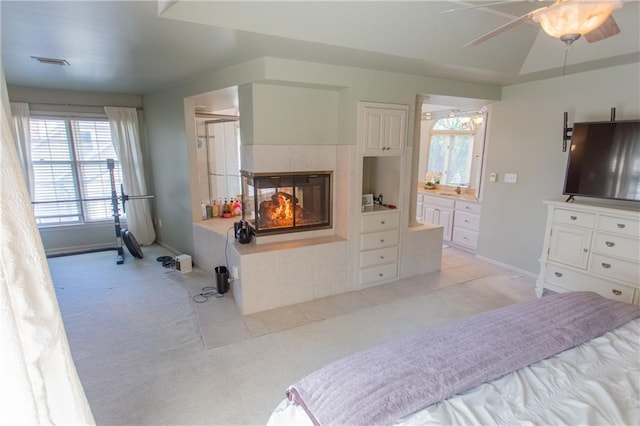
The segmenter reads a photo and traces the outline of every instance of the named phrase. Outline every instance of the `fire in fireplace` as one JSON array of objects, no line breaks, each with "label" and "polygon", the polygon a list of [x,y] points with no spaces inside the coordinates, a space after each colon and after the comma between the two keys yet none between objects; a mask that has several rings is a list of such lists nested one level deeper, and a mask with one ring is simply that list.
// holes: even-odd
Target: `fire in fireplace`
[{"label": "fire in fireplace", "polygon": [[253,173],[242,170],[242,193],[243,219],[247,221],[257,235],[293,232],[317,229],[331,228],[331,172],[297,172],[274,174],[276,173]]}]

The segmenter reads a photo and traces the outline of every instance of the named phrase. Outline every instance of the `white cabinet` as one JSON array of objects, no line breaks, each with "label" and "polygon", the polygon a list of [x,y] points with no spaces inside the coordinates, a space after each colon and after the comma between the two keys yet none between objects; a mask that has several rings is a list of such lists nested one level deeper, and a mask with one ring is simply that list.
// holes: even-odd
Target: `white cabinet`
[{"label": "white cabinet", "polygon": [[560,201],[546,201],[548,211],[546,231],[542,255],[540,260],[541,266],[536,289],[539,297],[546,288],[555,291],[593,291],[611,299],[640,304],[640,213],[637,208],[621,205],[615,208],[592,202],[575,202],[570,204]]},{"label": "white cabinet", "polygon": [[481,208],[481,204],[473,202],[463,201],[457,200],[455,206],[454,218],[453,223],[454,223],[452,239],[452,243],[467,249],[476,250],[477,247]]},{"label": "white cabinet", "polygon": [[421,213],[417,215],[417,220],[429,224],[440,226],[444,227],[443,234],[443,241],[451,241],[453,225],[453,216],[455,205],[455,200],[453,199],[428,195],[419,193],[417,197],[418,199],[418,208]]},{"label": "white cabinet", "polygon": [[406,139],[406,133],[408,110],[408,106],[404,105],[387,104],[366,102],[361,102],[358,104],[359,126],[358,133],[363,139],[359,142],[363,148],[364,155],[386,156],[391,155],[400,155],[403,151]]},{"label": "white cabinet", "polygon": [[400,216],[398,210],[380,210],[362,213],[361,218],[360,241],[360,285],[373,285],[393,280],[398,277],[398,261]]}]

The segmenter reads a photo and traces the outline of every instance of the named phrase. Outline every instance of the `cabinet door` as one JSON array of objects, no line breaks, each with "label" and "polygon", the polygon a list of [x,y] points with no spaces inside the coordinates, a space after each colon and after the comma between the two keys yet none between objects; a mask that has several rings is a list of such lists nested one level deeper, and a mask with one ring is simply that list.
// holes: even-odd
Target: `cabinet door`
[{"label": "cabinet door", "polygon": [[444,229],[443,234],[443,240],[447,241],[451,241],[452,237],[453,215],[453,210],[438,210],[438,219],[439,225],[443,226]]},{"label": "cabinet door", "polygon": [[407,114],[405,110],[398,110],[390,109],[386,111],[385,128],[385,134],[384,145],[387,154],[401,154],[405,144],[406,130],[406,118]]},{"label": "cabinet door", "polygon": [[428,224],[439,225],[438,220],[438,212],[435,208],[425,205],[424,206],[423,211],[423,215],[424,223]]},{"label": "cabinet door", "polygon": [[586,269],[588,258],[592,233],[590,229],[558,225],[554,225],[551,231],[548,256],[550,260],[576,267],[582,269]]},{"label": "cabinet door", "polygon": [[385,108],[365,107],[364,112],[364,132],[365,150],[378,154],[383,153],[385,133]]}]

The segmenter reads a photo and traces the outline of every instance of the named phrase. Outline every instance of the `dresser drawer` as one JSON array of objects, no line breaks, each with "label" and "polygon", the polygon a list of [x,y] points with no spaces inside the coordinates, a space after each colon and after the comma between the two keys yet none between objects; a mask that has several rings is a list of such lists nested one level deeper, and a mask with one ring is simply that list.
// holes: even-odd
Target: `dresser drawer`
[{"label": "dresser drawer", "polygon": [[479,231],[479,226],[480,216],[475,214],[471,214],[461,211],[455,210],[454,226],[457,227],[463,228],[474,231]]},{"label": "dresser drawer", "polygon": [[599,216],[597,226],[598,230],[634,237],[636,238],[640,237],[640,220],[636,219],[618,218],[610,216],[603,215]]},{"label": "dresser drawer", "polygon": [[611,278],[627,281],[636,285],[637,287],[640,279],[640,266],[637,262],[633,262],[609,257],[593,253],[591,257],[590,265],[588,270],[592,273]]},{"label": "dresser drawer", "polygon": [[361,232],[371,232],[388,230],[398,228],[399,226],[399,212],[390,212],[388,213],[382,213],[366,215],[363,215],[361,219]]},{"label": "dresser drawer", "polygon": [[595,214],[563,209],[556,209],[554,213],[554,222],[579,226],[586,227],[593,227],[595,223]]},{"label": "dresser drawer", "polygon": [[398,230],[393,230],[391,231],[387,231],[364,234],[361,235],[360,248],[362,250],[368,250],[377,249],[394,246],[398,244],[399,238],[399,234]]},{"label": "dresser drawer", "polygon": [[547,265],[545,276],[545,281],[549,283],[557,286],[567,291],[592,291],[601,295],[607,298],[629,303],[633,302],[635,290],[631,287],[607,282],[600,278],[587,275],[576,272],[569,269],[554,265]]},{"label": "dresser drawer", "polygon": [[478,232],[456,227],[454,227],[453,234],[452,242],[461,246],[475,250],[477,248]]},{"label": "dresser drawer", "polygon": [[596,232],[592,246],[592,251],[606,255],[625,259],[633,261],[640,261],[640,240],[612,234],[607,234],[599,232]]},{"label": "dresser drawer", "polygon": [[364,268],[368,267],[375,266],[397,262],[398,258],[398,250],[396,246],[381,249],[364,251],[360,253],[360,267]]},{"label": "dresser drawer", "polygon": [[462,201],[456,201],[455,211],[462,211],[479,215],[481,211],[481,204],[477,203],[468,202]]},{"label": "dresser drawer", "polygon": [[360,283],[363,284],[372,283],[389,280],[393,279],[397,277],[397,263],[368,268],[361,269],[360,274]]}]

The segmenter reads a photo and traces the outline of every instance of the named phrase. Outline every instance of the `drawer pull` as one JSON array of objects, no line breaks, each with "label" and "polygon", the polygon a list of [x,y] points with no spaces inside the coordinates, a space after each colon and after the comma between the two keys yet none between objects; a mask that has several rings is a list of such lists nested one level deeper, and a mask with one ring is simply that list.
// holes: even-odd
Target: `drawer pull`
[{"label": "drawer pull", "polygon": [[384,243],[385,240],[384,239],[380,239],[380,242],[383,243]]},{"label": "drawer pull", "polygon": [[384,256],[380,256],[379,255],[380,259],[384,260]]},{"label": "drawer pull", "polygon": [[563,274],[559,272],[555,272],[554,275],[557,277],[562,277],[563,275]]},{"label": "drawer pull", "polygon": [[577,216],[572,215],[571,217],[570,215],[570,219],[575,221],[576,219],[577,221]]},{"label": "drawer pull", "polygon": [[603,262],[601,264],[604,269],[608,269],[611,268],[611,264]]},{"label": "drawer pull", "polygon": [[379,222],[383,225],[385,224],[385,221],[383,220]]},{"label": "drawer pull", "polygon": [[620,296],[622,293],[622,291],[614,289],[612,289],[612,293],[617,296]]},{"label": "drawer pull", "polygon": [[625,228],[627,226],[624,224],[617,224],[617,227],[621,229]]},{"label": "drawer pull", "polygon": [[382,277],[385,275],[383,273],[379,273],[379,276]]},{"label": "drawer pull", "polygon": [[464,222],[466,223],[470,223],[468,219],[467,221],[465,218]]},{"label": "drawer pull", "polygon": [[465,206],[465,209],[470,210],[471,208],[469,206]]},{"label": "drawer pull", "polygon": [[612,247],[616,244],[614,242],[606,241],[605,243],[607,247]]}]

